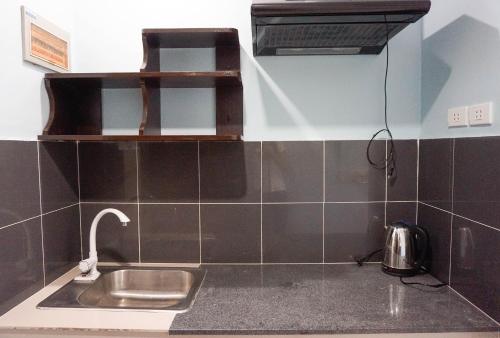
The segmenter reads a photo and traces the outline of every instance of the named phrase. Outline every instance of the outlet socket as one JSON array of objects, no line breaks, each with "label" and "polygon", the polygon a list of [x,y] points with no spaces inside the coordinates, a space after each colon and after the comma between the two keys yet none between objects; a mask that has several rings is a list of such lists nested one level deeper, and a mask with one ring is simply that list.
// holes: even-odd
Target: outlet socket
[{"label": "outlet socket", "polygon": [[468,122],[467,107],[457,107],[453,108],[448,109],[448,127],[464,127],[468,126]]},{"label": "outlet socket", "polygon": [[492,102],[488,102],[486,103],[479,104],[471,106],[467,108],[469,121],[471,126],[482,125],[491,125],[493,119]]}]

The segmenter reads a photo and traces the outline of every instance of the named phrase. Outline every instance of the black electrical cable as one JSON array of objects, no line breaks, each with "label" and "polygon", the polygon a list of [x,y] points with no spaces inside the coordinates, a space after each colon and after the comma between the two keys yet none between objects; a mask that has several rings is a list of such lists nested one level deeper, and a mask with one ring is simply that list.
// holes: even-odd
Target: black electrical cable
[{"label": "black electrical cable", "polygon": [[438,288],[443,287],[448,285],[447,283],[431,284],[422,283],[418,282],[410,282],[404,281],[402,276],[399,277],[401,283],[405,285],[411,286],[412,285],[417,285],[434,288]]},{"label": "black electrical cable", "polygon": [[[384,83],[384,120],[385,128],[381,129],[374,134],[370,140],[367,146],[366,151],[366,155],[367,159],[371,166],[377,169],[383,170],[387,169],[387,176],[392,177],[396,169],[395,152],[393,136],[388,124],[387,110],[388,106],[387,91],[387,84],[389,65],[389,29],[386,15],[384,15],[385,26],[386,40],[386,63]],[[372,159],[370,150],[375,140],[380,134],[384,132],[388,134],[389,140],[389,147],[386,155],[382,161],[377,162]]]},{"label": "black electrical cable", "polygon": [[355,261],[357,262],[358,266],[363,266],[363,264],[371,259],[371,257],[378,253],[382,251],[382,249],[377,249],[379,250],[376,250],[363,257],[360,258],[356,258],[355,256]]}]

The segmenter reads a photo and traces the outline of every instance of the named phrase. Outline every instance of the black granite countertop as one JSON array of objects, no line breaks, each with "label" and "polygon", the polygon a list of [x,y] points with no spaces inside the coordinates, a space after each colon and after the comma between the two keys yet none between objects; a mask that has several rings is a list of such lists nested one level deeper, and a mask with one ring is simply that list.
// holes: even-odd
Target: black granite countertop
[{"label": "black granite countertop", "polygon": [[[362,267],[355,265],[319,265],[205,266],[207,274],[192,309],[185,313],[177,314],[170,328],[169,334],[329,334],[352,333],[402,333],[425,332],[465,332],[496,331],[500,327],[447,287],[436,289],[406,286],[400,283],[399,279],[381,273],[379,264],[369,264]],[[438,283],[435,279],[427,275],[411,278],[429,283]]]}]

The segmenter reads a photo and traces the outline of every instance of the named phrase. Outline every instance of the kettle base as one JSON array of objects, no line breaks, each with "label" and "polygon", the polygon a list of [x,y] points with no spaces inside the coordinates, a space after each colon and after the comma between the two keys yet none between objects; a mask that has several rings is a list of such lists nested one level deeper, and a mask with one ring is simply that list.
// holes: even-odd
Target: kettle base
[{"label": "kettle base", "polygon": [[392,268],[383,264],[381,268],[383,272],[392,276],[403,277],[409,277],[414,276],[418,273],[418,269],[402,269]]}]

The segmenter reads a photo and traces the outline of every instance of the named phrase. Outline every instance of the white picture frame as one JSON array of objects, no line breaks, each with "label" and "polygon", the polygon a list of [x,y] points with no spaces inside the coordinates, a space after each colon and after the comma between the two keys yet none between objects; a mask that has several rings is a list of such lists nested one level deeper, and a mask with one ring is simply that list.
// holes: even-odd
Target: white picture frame
[{"label": "white picture frame", "polygon": [[32,11],[21,5],[22,32],[23,60],[61,73],[70,72],[71,68],[70,59],[70,34]]}]

